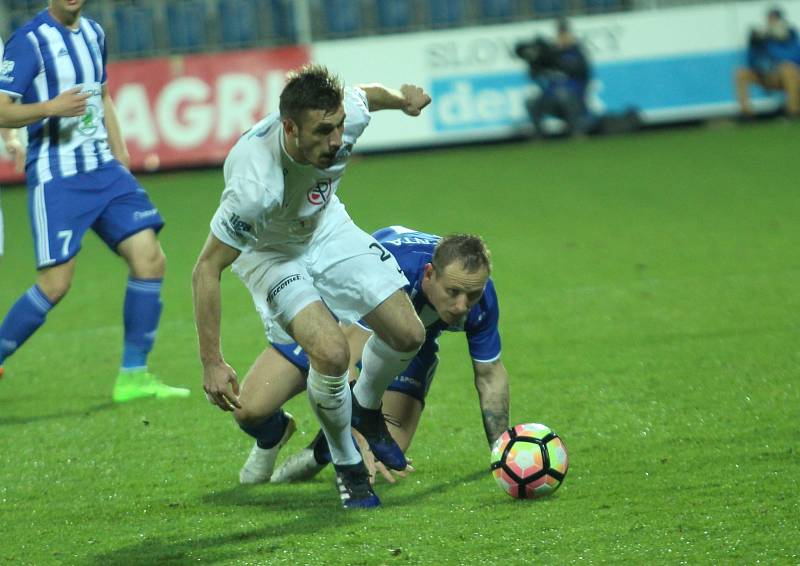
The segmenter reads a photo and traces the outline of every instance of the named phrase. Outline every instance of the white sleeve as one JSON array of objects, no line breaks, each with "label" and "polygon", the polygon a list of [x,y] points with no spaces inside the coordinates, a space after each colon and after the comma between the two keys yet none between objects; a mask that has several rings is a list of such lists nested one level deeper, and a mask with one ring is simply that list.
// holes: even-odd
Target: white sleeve
[{"label": "white sleeve", "polygon": [[257,212],[262,206],[261,200],[258,196],[256,183],[235,177],[227,181],[221,197],[220,204],[211,221],[211,231],[219,240],[230,246],[242,251],[257,240],[256,227]]},{"label": "white sleeve", "polygon": [[345,122],[345,130],[344,134],[348,139],[349,143],[354,143],[361,135],[369,123],[371,119],[366,93],[360,87],[345,87],[344,103],[346,115]]}]

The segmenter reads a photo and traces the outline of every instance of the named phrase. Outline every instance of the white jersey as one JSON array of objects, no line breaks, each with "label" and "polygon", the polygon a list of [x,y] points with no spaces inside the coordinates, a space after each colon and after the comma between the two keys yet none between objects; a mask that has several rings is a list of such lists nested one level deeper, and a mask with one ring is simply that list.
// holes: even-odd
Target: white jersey
[{"label": "white jersey", "polygon": [[338,216],[349,219],[336,193],[354,144],[371,120],[366,95],[360,88],[346,88],[344,95],[345,119],[343,141],[332,166],[324,170],[295,162],[285,150],[282,123],[277,112],[267,116],[241,137],[229,153],[224,166],[225,185],[220,204],[211,222],[212,233],[221,241],[243,252],[263,250],[270,247],[309,242],[326,219]]}]

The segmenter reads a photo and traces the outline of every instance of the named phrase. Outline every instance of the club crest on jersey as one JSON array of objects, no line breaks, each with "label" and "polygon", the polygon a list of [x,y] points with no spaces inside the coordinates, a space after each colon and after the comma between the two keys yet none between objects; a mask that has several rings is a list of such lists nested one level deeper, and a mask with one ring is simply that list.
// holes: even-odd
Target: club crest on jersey
[{"label": "club crest on jersey", "polygon": [[332,179],[325,179],[317,182],[317,185],[308,190],[307,196],[308,202],[314,205],[324,205],[330,197],[332,186]]}]

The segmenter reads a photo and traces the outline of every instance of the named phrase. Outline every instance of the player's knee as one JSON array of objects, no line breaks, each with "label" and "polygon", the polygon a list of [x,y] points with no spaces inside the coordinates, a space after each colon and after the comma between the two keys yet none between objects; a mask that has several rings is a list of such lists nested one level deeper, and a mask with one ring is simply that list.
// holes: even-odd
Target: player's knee
[{"label": "player's knee", "polygon": [[392,337],[391,340],[385,340],[392,348],[400,352],[409,352],[417,350],[423,345],[426,335],[424,326],[419,319],[415,317],[407,322],[403,331]]},{"label": "player's knee", "polygon": [[324,344],[319,345],[312,350],[307,350],[312,366],[320,372],[326,375],[342,375],[348,370],[349,364],[349,349],[346,341],[342,334],[341,338],[337,337],[333,337]]},{"label": "player's knee", "polygon": [[160,245],[156,245],[142,252],[135,257],[131,263],[131,269],[135,277],[145,279],[154,279],[163,278],[166,270],[166,257]]},{"label": "player's knee", "polygon": [[242,406],[234,409],[233,415],[240,427],[250,427],[255,426],[262,422],[268,415],[254,407],[252,407],[247,404],[240,398],[240,402],[242,402]]},{"label": "player's knee", "polygon": [[38,280],[37,284],[44,294],[52,304],[58,303],[68,292],[71,286],[71,278],[61,277],[43,277]]}]

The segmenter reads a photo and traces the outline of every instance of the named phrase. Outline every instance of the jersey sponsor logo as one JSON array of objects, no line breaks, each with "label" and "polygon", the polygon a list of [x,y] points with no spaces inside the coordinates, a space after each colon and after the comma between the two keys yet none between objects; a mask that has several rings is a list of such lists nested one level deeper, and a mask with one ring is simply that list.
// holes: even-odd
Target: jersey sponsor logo
[{"label": "jersey sponsor logo", "polygon": [[249,236],[252,229],[251,225],[243,221],[236,213],[232,213],[228,220],[222,220],[222,225],[230,237],[242,243],[246,239],[246,235]]},{"label": "jersey sponsor logo", "polygon": [[99,128],[98,108],[91,104],[87,105],[86,112],[81,118],[77,129],[82,134],[88,137],[93,136]]},{"label": "jersey sponsor logo", "polygon": [[330,197],[332,185],[332,181],[330,178],[318,181],[316,186],[308,190],[307,196],[308,202],[314,205],[324,205]]},{"label": "jersey sponsor logo", "polygon": [[267,298],[267,303],[272,303],[277,295],[292,283],[298,281],[302,280],[302,275],[298,274],[293,274],[283,278],[278,282],[268,291]]},{"label": "jersey sponsor logo", "polygon": [[134,211],[133,216],[134,221],[138,221],[154,216],[158,215],[158,211],[157,207],[152,209],[143,211]]},{"label": "jersey sponsor logo", "polygon": [[0,63],[0,82],[12,82],[14,79],[12,73],[15,67],[15,61],[5,60]]},{"label": "jersey sponsor logo", "polygon": [[230,225],[234,231],[238,234],[245,232],[249,232],[252,230],[252,226],[244,221],[236,214],[232,213],[229,219]]}]

